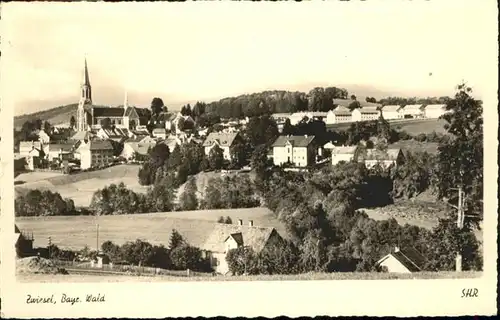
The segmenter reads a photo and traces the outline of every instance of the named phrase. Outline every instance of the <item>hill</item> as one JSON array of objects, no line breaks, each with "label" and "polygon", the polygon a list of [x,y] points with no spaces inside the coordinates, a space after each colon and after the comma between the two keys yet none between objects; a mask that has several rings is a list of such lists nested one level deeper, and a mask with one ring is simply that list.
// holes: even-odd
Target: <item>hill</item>
[{"label": "hill", "polygon": [[20,128],[23,124],[23,123],[29,120],[37,119],[37,118],[42,120],[47,121],[53,125],[61,124],[65,123],[69,123],[71,116],[76,116],[76,112],[78,107],[78,103],[74,103],[53,108],[33,113],[14,117],[14,128]]}]

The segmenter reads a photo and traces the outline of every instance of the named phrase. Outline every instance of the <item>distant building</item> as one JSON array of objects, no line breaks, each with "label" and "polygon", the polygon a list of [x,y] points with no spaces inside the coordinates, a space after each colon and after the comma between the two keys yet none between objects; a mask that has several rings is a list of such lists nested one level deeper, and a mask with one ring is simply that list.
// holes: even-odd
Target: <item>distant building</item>
[{"label": "distant building", "polygon": [[271,113],[271,118],[278,124],[284,124],[287,119],[289,119],[292,114],[293,113],[273,113],[272,115]]},{"label": "distant building", "polygon": [[212,148],[217,144],[223,151],[223,156],[225,160],[231,160],[231,148],[236,142],[241,141],[241,136],[237,133],[233,133],[211,132],[204,141],[203,144],[204,149],[207,156],[209,155]]},{"label": "distant building", "polygon": [[339,106],[333,110],[330,110],[327,114],[325,123],[328,124],[344,123],[348,122],[352,122],[352,115],[351,111],[347,108],[342,106]]},{"label": "distant building", "polygon": [[422,110],[422,104],[415,104],[411,105],[407,105],[402,108],[401,112],[403,116],[403,118],[423,118],[424,114]]},{"label": "distant building", "polygon": [[448,112],[446,109],[446,104],[431,104],[424,107],[424,117],[426,118],[433,119],[437,119]]},{"label": "distant building", "polygon": [[52,161],[56,159],[63,160],[69,160],[73,158],[73,149],[74,145],[66,143],[67,144],[49,144],[47,150],[47,159],[48,161]]},{"label": "distant building", "polygon": [[117,128],[119,127],[111,128],[106,128],[106,129],[101,127],[97,132],[96,135],[99,138],[103,140],[107,140],[107,139],[122,143],[123,142],[128,138],[132,137],[134,135],[133,134],[129,129],[125,128]]},{"label": "distant building", "polygon": [[43,148],[43,146],[41,142],[39,141],[21,141],[19,144],[19,152],[20,156],[22,156],[27,157],[31,151],[35,148],[35,149],[42,150]]},{"label": "distant building", "polygon": [[420,254],[417,250],[413,248],[409,248],[401,249],[396,247],[393,251],[380,259],[376,264],[378,267],[387,272],[394,273],[410,273],[422,271],[424,267],[425,263],[425,257]]},{"label": "distant building", "polygon": [[402,107],[399,105],[385,105],[387,106],[383,106],[381,111],[384,119],[387,120],[402,119],[404,116],[402,112]]},{"label": "distant building", "polygon": [[43,129],[38,132],[39,141],[43,144],[47,144],[50,143],[50,137]]},{"label": "distant building", "polygon": [[100,166],[108,165],[112,161],[113,157],[114,150],[113,146],[110,141],[106,140],[95,140],[88,143],[80,145],[76,151],[79,155],[81,163],[80,167],[83,170]]},{"label": "distant building", "polygon": [[352,112],[352,121],[354,122],[361,121],[365,121],[376,120],[380,117],[380,112],[377,107],[373,106],[366,106],[368,107],[357,108],[359,109],[354,109]]},{"label": "distant building", "polygon": [[33,248],[33,244],[34,240],[32,235],[28,235],[20,231],[20,230],[16,224],[15,226],[15,232],[13,236],[13,238],[16,250],[16,257],[19,258],[26,257],[32,255],[34,252]]},{"label": "distant building", "polygon": [[275,245],[279,245],[283,240],[277,231],[271,227],[257,227],[253,225],[253,221],[249,221],[248,225],[243,225],[243,221],[239,219],[238,224],[223,224],[217,223],[201,248],[210,262],[211,267],[218,273],[224,275],[230,272],[226,257],[230,250],[245,247],[251,248],[254,252],[258,253],[268,247]]},{"label": "distant building", "polygon": [[45,157],[44,151],[41,149],[35,148],[35,146],[33,146],[31,151],[30,151],[26,157],[26,162],[29,170],[34,170],[35,168],[39,168],[41,165],[42,161]]},{"label": "distant building", "polygon": [[127,160],[132,160],[136,154],[140,156],[148,156],[149,152],[150,148],[151,149],[155,147],[156,143],[145,143],[134,141],[126,141],[124,144],[123,149],[120,155],[120,157],[122,157]]},{"label": "distant building", "polygon": [[272,146],[273,154],[273,163],[277,166],[288,163],[297,167],[305,167],[314,164],[316,155],[315,147],[313,142],[315,137],[306,135],[302,136],[287,136],[279,136]]}]

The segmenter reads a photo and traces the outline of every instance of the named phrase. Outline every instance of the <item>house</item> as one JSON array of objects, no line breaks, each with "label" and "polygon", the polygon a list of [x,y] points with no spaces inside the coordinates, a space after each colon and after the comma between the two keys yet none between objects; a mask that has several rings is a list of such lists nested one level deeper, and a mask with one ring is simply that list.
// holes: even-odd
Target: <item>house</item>
[{"label": "house", "polygon": [[41,149],[35,148],[35,146],[32,146],[32,150],[28,152],[28,154],[26,157],[26,161],[28,168],[28,170],[33,170],[40,167],[42,163],[42,161],[45,157],[45,152]]},{"label": "house", "polygon": [[33,235],[29,235],[25,233],[21,232],[17,225],[15,225],[15,231],[13,235],[13,241],[15,245],[17,258],[20,258],[32,255],[34,253],[33,248],[33,241],[34,243]]},{"label": "house", "polygon": [[292,114],[293,113],[273,113],[272,115],[271,113],[271,118],[278,124],[284,124],[287,119],[289,119]]},{"label": "house", "polygon": [[112,161],[113,157],[114,150],[113,146],[109,140],[93,140],[88,143],[80,145],[76,151],[79,155],[79,158],[81,162],[80,166],[82,170],[107,165]]},{"label": "house", "polygon": [[366,106],[361,108],[355,109],[352,112],[352,121],[354,122],[361,121],[365,121],[376,120],[380,117],[380,112],[376,106]]},{"label": "house", "polygon": [[353,121],[352,120],[352,115],[351,111],[347,108],[343,106],[339,106],[333,110],[328,111],[325,123],[328,124],[344,123]]},{"label": "house", "polygon": [[112,140],[119,143],[123,142],[128,138],[133,136],[133,134],[129,129],[125,128],[121,128],[117,127],[113,128],[106,128],[106,129],[101,127],[96,133],[97,137],[103,140]]},{"label": "house", "polygon": [[153,148],[156,144],[155,142],[151,143],[144,143],[137,141],[126,141],[124,144],[123,149],[119,157],[123,157],[127,160],[131,160],[135,158],[133,157],[137,154],[141,156],[146,156],[149,154],[149,150]]},{"label": "house", "polygon": [[[166,120],[165,125],[166,129],[171,131],[180,132],[184,130],[184,128],[194,128],[195,122],[193,118],[188,115],[184,116],[179,112],[173,116],[168,116],[168,120]],[[179,125],[181,118],[184,123],[184,125],[183,130],[180,130]]]},{"label": "house", "polygon": [[410,105],[407,105],[402,108],[401,113],[402,111],[403,118],[423,118],[422,104],[414,104]]},{"label": "house", "polygon": [[21,141],[19,144],[19,152],[20,156],[22,156],[27,157],[33,148],[35,148],[41,150],[43,149],[43,146],[41,142],[39,141]]},{"label": "house", "polygon": [[309,119],[309,120],[313,119],[313,114],[310,112],[298,112],[291,114],[290,117],[289,117],[291,125],[296,125],[300,122],[305,118]]},{"label": "house", "polygon": [[226,258],[229,251],[241,247],[246,247],[251,248],[254,252],[259,253],[267,247],[274,245],[279,245],[283,239],[275,229],[271,227],[260,227],[254,226],[251,219],[247,225],[243,225],[243,221],[239,219],[238,224],[225,224],[217,223],[201,248],[205,253],[206,258],[208,258],[211,266],[217,273],[225,275],[229,273],[229,267]]},{"label": "house", "polygon": [[48,162],[49,161],[53,161],[54,159],[65,160],[69,160],[74,157],[73,156],[74,145],[72,144],[64,143],[66,144],[49,144],[47,150],[46,154]]},{"label": "house", "polygon": [[342,161],[344,162],[348,162],[353,161],[357,146],[345,146],[335,147],[335,146],[331,149],[331,153],[332,165],[335,165]]},{"label": "house", "polygon": [[166,129],[162,128],[154,128],[152,132],[153,137],[159,139],[166,139],[167,135],[167,133]]},{"label": "house", "polygon": [[50,141],[50,137],[43,129],[38,132],[39,141],[43,144],[48,144]]},{"label": "house", "polygon": [[361,151],[357,161],[364,162],[365,166],[370,169],[371,168],[378,164],[385,168],[387,168],[392,165],[399,165],[404,161],[404,157],[403,153],[401,149],[388,149],[385,151],[374,149],[366,149],[366,152],[362,152]]},{"label": "house", "polygon": [[77,141],[82,141],[87,142],[91,140],[95,135],[92,133],[88,131],[77,131],[70,139],[70,140]]},{"label": "house", "polygon": [[426,118],[433,119],[437,119],[448,112],[446,109],[446,104],[431,104],[424,107],[424,117]]},{"label": "house", "polygon": [[425,258],[415,249],[410,247],[403,249],[396,247],[392,252],[383,257],[378,261],[377,260],[376,266],[387,272],[396,273],[410,273],[422,271],[424,267],[425,263]]},{"label": "house", "polygon": [[233,133],[211,132],[207,137],[203,143],[204,150],[206,155],[208,156],[212,148],[217,144],[223,151],[223,156],[225,160],[231,160],[231,149],[236,142],[241,141],[241,138],[238,133]]},{"label": "house", "polygon": [[314,164],[316,155],[315,147],[313,142],[315,137],[306,135],[302,136],[279,136],[272,146],[273,154],[273,163],[278,166],[287,163],[291,164],[297,167],[305,167]]},{"label": "house", "polygon": [[381,111],[382,115],[385,120],[401,119],[403,118],[402,107],[399,105],[385,105],[387,106],[383,106]]}]

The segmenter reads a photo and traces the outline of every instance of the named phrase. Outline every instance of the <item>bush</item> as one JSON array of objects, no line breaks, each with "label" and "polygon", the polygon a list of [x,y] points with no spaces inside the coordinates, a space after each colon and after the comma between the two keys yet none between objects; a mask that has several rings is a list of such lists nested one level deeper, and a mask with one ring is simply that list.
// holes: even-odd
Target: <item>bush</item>
[{"label": "bush", "polygon": [[196,271],[201,271],[205,268],[205,264],[201,256],[201,250],[195,247],[185,244],[175,248],[171,251],[170,256],[173,266],[177,269],[183,270],[188,269]]}]

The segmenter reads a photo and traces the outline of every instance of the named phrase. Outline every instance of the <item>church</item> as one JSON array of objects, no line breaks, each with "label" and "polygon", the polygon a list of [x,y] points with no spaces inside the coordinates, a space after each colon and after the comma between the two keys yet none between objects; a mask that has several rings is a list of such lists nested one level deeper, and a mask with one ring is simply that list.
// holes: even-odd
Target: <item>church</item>
[{"label": "church", "polygon": [[92,89],[90,83],[89,73],[86,58],[85,61],[83,79],[81,87],[81,95],[78,106],[76,121],[76,131],[93,131],[101,129],[104,124],[106,123],[117,128],[135,130],[137,126],[146,125],[149,119],[150,111],[145,108],[139,108],[128,105],[127,93],[125,94],[125,98],[123,106],[115,107],[106,107],[93,105],[92,100]]}]

